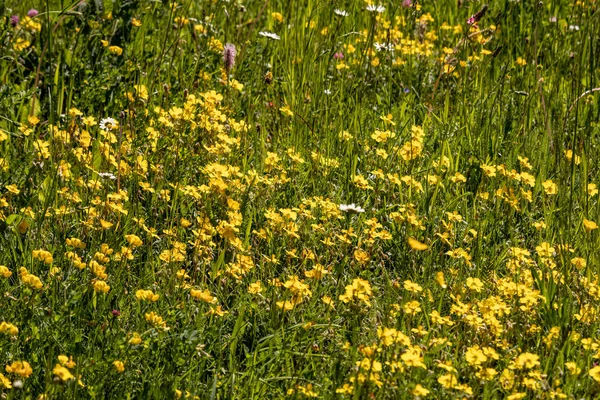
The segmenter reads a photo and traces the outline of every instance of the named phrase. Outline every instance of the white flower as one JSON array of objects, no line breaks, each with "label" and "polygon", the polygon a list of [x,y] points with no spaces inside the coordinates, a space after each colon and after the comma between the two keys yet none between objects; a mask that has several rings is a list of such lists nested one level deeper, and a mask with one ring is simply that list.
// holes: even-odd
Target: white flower
[{"label": "white flower", "polygon": [[326,89],[325,88],[324,93],[327,95],[331,95],[332,92],[330,91],[332,90]]},{"label": "white flower", "polygon": [[98,172],[98,176],[100,176],[102,178],[107,178],[113,180],[117,179],[116,178],[112,173],[106,172]]},{"label": "white flower", "polygon": [[101,120],[99,124],[99,128],[106,131],[109,131],[118,127],[118,122],[113,118],[108,117]]},{"label": "white flower", "polygon": [[385,7],[384,7],[380,5],[370,5],[366,7],[366,10],[372,12],[382,13],[385,11]]},{"label": "white flower", "polygon": [[346,205],[347,204],[340,204],[339,209],[341,210],[340,211],[352,213],[361,213],[365,212],[365,210],[359,206],[356,206],[354,203]]},{"label": "white flower", "polygon": [[334,12],[337,15],[343,17],[345,17],[349,15],[349,13],[344,10],[339,9],[335,9]]},{"label": "white flower", "polygon": [[276,40],[280,40],[280,36],[274,33],[265,31],[262,31],[258,33],[261,36],[266,37],[270,39]]},{"label": "white flower", "polygon": [[374,47],[375,47],[377,51],[388,51],[393,52],[394,50],[394,45],[390,43],[376,43],[378,42],[374,43]]}]

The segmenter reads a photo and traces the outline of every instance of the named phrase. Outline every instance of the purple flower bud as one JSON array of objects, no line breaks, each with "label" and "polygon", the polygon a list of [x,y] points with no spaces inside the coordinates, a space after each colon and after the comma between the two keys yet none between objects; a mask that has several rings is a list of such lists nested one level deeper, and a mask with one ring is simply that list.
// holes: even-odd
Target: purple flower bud
[{"label": "purple flower bud", "polygon": [[237,54],[235,45],[230,43],[228,43],[224,46],[223,57],[224,63],[226,71],[229,72],[235,64],[235,60],[236,54]]},{"label": "purple flower bud", "polygon": [[467,20],[467,24],[469,25],[473,25],[477,23],[485,14],[488,8],[487,4],[486,6],[485,4],[480,11],[473,15]]},{"label": "purple flower bud", "polygon": [[402,5],[402,7],[408,8],[412,6],[412,0],[403,0]]},{"label": "purple flower bud", "polygon": [[32,18],[36,17],[39,13],[36,9],[30,9],[27,14],[30,18]]},{"label": "purple flower bud", "polygon": [[12,27],[16,27],[19,23],[20,19],[18,15],[14,15],[10,17],[10,24]]},{"label": "purple flower bud", "polygon": [[119,317],[121,314],[119,310],[113,309],[112,311],[112,315],[115,317]]},{"label": "purple flower bud", "polygon": [[336,52],[333,57],[333,58],[337,60],[342,59],[344,58],[344,54],[341,52]]}]

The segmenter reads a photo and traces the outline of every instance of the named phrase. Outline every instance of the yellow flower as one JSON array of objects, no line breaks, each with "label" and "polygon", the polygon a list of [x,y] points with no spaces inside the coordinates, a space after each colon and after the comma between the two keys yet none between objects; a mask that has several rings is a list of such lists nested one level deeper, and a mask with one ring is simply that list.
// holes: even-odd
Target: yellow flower
[{"label": "yellow flower", "polygon": [[443,289],[447,288],[447,285],[445,281],[444,273],[440,271],[441,272],[437,272],[435,277],[436,281]]},{"label": "yellow flower", "polygon": [[110,287],[105,281],[101,280],[96,280],[93,284],[94,291],[100,293],[107,293],[110,291]]},{"label": "yellow flower", "polygon": [[489,381],[493,379],[497,374],[497,371],[493,368],[481,368],[476,374],[476,376],[484,381]]},{"label": "yellow flower", "polygon": [[[571,162],[573,158],[574,154],[572,150],[568,149],[569,150],[564,150],[565,158],[566,156],[567,160]],[[575,164],[578,165],[581,163],[581,157],[577,155],[575,155]]]},{"label": "yellow flower", "polygon": [[12,274],[12,272],[5,266],[4,265],[0,265],[0,276],[1,276],[5,278],[9,278]]},{"label": "yellow flower", "polygon": [[575,266],[578,270],[581,270],[585,268],[587,264],[586,260],[584,258],[578,257],[574,257],[576,258],[571,259],[571,264]]},{"label": "yellow flower", "polygon": [[19,274],[23,283],[32,288],[37,290],[41,290],[43,288],[43,284],[40,279],[36,276],[32,274],[28,273],[27,269],[21,266]]},{"label": "yellow flower", "polygon": [[384,115],[380,116],[380,119],[385,122],[383,123],[390,124],[391,126],[395,126],[397,124],[393,121],[393,117],[392,114],[386,114],[388,115]]},{"label": "yellow flower", "polygon": [[6,366],[6,372],[15,374],[25,378],[28,378],[33,372],[33,371],[29,363],[25,361],[16,361],[11,364]]},{"label": "yellow flower", "polygon": [[278,110],[280,111],[285,115],[291,117],[294,115],[294,114],[288,105],[286,105],[282,107]]},{"label": "yellow flower", "polygon": [[411,237],[408,238],[408,243],[410,247],[414,250],[419,251],[423,251],[428,249],[428,246],[425,244]]},{"label": "yellow flower", "polygon": [[128,342],[129,344],[134,345],[139,345],[142,341],[142,339],[139,333],[135,332],[134,331],[133,336]]},{"label": "yellow flower", "polygon": [[589,370],[589,374],[595,381],[600,382],[600,366],[596,366]]},{"label": "yellow flower", "polygon": [[136,291],[136,299],[140,300],[144,300],[148,301],[155,302],[160,298],[160,295],[156,294],[155,294],[150,290],[140,290]]},{"label": "yellow flower", "polygon": [[189,294],[193,297],[192,298],[201,300],[207,303],[209,303],[213,304],[217,302],[217,298],[211,295],[209,288],[203,291],[199,290],[191,289]]},{"label": "yellow flower", "polygon": [[282,14],[278,12],[273,12],[271,15],[272,18],[279,23],[283,23],[284,22],[284,18]]},{"label": "yellow flower", "polygon": [[167,330],[166,322],[158,315],[154,312],[150,312],[145,314],[145,318],[147,322],[156,327],[159,327],[164,329]]},{"label": "yellow flower", "polygon": [[60,355],[57,357],[61,365],[65,366],[68,368],[72,368],[76,366],[76,364],[73,360],[72,356],[68,357],[65,355]]},{"label": "yellow flower", "polygon": [[543,182],[542,185],[544,188],[546,194],[549,195],[556,195],[558,192],[558,186],[551,180],[547,180]]},{"label": "yellow flower", "polygon": [[340,301],[347,303],[355,299],[362,301],[365,305],[370,306],[371,304],[369,300],[372,294],[372,290],[369,282],[360,278],[356,278],[352,280],[352,284],[345,287],[345,293],[339,296]]},{"label": "yellow flower", "polygon": [[20,192],[20,190],[16,185],[12,184],[11,185],[7,185],[5,188],[10,192],[14,194],[19,194]]},{"label": "yellow flower", "polygon": [[365,190],[370,190],[374,188],[369,184],[367,179],[360,175],[356,175],[353,179],[353,183],[360,189]]},{"label": "yellow flower", "polygon": [[540,365],[539,359],[538,355],[526,352],[519,355],[516,359],[514,363],[517,369],[530,369]]},{"label": "yellow flower", "polygon": [[116,360],[113,363],[113,365],[118,373],[123,373],[125,369],[124,363],[122,361]]},{"label": "yellow flower", "polygon": [[104,228],[105,230],[111,228],[114,224],[110,222],[103,219],[100,219],[100,224],[103,230]]},{"label": "yellow flower", "polygon": [[497,169],[496,166],[492,165],[481,164],[480,167],[484,173],[487,177],[495,177]]},{"label": "yellow flower", "polygon": [[318,279],[322,279],[323,277],[324,276],[330,273],[323,265],[317,263],[313,268],[312,270],[308,271],[305,272],[305,276],[308,278]]},{"label": "yellow flower", "polygon": [[56,364],[53,370],[53,375],[57,376],[62,382],[66,382],[67,381],[75,378],[71,373],[68,368],[65,367],[60,364]]},{"label": "yellow flower", "polygon": [[588,220],[584,218],[583,223],[584,226],[587,233],[589,233],[593,230],[597,229],[598,227],[598,226],[594,221]]},{"label": "yellow flower", "polygon": [[0,325],[0,333],[6,333],[13,336],[17,335],[19,331],[17,327],[14,325],[10,323],[5,322],[1,322]]},{"label": "yellow flower", "polygon": [[418,293],[422,291],[423,290],[421,286],[420,285],[409,280],[405,280],[404,283],[404,288],[408,291],[414,293]]},{"label": "yellow flower", "polygon": [[467,277],[466,285],[468,288],[477,292],[481,292],[484,286],[482,282],[479,278],[475,278],[469,277],[468,279]]},{"label": "yellow flower", "polygon": [[321,300],[324,301],[322,302],[332,308],[335,308],[335,306],[334,302],[332,298],[328,296],[323,296]]},{"label": "yellow flower", "polygon": [[109,46],[108,48],[109,52],[118,56],[121,56],[123,52],[123,50],[121,47],[117,46]]},{"label": "yellow flower", "polygon": [[212,315],[223,316],[229,313],[229,312],[222,309],[221,305],[219,305],[215,307],[211,307],[207,313],[204,314],[206,315]]},{"label": "yellow flower", "polygon": [[408,366],[415,367],[419,367],[424,369],[428,369],[424,363],[424,360],[421,354],[421,348],[417,346],[410,346],[406,351],[406,352],[401,355],[401,360]]},{"label": "yellow flower", "polygon": [[255,282],[249,285],[248,289],[248,293],[253,294],[257,294],[261,293],[263,289],[262,288],[260,280]]},{"label": "yellow flower", "polygon": [[368,263],[370,259],[370,257],[368,253],[367,252],[360,249],[358,249],[354,251],[354,257],[356,261],[363,265]]},{"label": "yellow flower", "polygon": [[30,115],[28,118],[28,122],[33,126],[37,125],[40,121],[40,120],[37,116],[33,115]]},{"label": "yellow flower", "polygon": [[11,381],[2,374],[0,372],[0,388],[10,389],[12,388],[12,384]]},{"label": "yellow flower", "polygon": [[142,25],[141,21],[138,19],[134,18],[133,17],[131,22],[134,27],[141,27]]},{"label": "yellow flower", "polygon": [[422,311],[421,307],[419,302],[415,300],[416,301],[410,301],[406,303],[403,307],[403,311],[408,315],[414,315]]},{"label": "yellow flower", "polygon": [[487,357],[479,346],[473,346],[468,348],[465,354],[465,359],[469,365],[474,366],[478,366],[482,364],[487,361]]},{"label": "yellow flower", "polygon": [[437,382],[445,388],[452,388],[458,385],[458,380],[455,375],[451,374],[446,374],[439,377],[438,376]]},{"label": "yellow flower", "polygon": [[411,392],[412,395],[416,397],[420,397],[422,398],[427,396],[430,392],[429,390],[424,387],[420,384],[417,384],[413,390]]},{"label": "yellow flower", "polygon": [[283,301],[280,301],[276,302],[277,307],[280,308],[285,311],[289,311],[293,310],[294,306],[294,305],[291,301],[287,300]]},{"label": "yellow flower", "polygon": [[13,45],[14,50],[17,51],[21,51],[29,47],[31,43],[27,40],[22,38],[17,38],[15,41],[15,43]]},{"label": "yellow flower", "polygon": [[38,250],[34,250],[32,251],[32,255],[34,259],[38,259],[42,261],[46,264],[48,265],[52,264],[53,260],[53,257],[51,253],[47,251],[40,249]]},{"label": "yellow flower", "polygon": [[125,235],[125,237],[130,246],[134,248],[137,247],[141,246],[143,243],[141,239],[137,236],[133,234],[129,234],[131,235]]},{"label": "yellow flower", "polygon": [[345,383],[342,387],[336,389],[336,393],[343,394],[351,395],[352,394],[354,390],[354,386],[350,384]]},{"label": "yellow flower", "polygon": [[566,362],[565,365],[566,369],[568,370],[570,375],[577,375],[581,373],[581,368],[578,367],[576,362]]}]

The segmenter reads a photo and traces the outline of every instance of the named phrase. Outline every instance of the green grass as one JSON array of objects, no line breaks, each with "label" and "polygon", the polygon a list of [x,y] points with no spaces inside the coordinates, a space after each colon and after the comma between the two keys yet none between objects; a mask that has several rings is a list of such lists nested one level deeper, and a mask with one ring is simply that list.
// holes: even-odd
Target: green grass
[{"label": "green grass", "polygon": [[[384,12],[369,11],[365,1],[205,1],[85,1],[0,2],[0,267],[0,341],[0,396],[7,399],[138,398],[262,399],[311,397],[360,399],[433,398],[594,398],[600,396],[598,230],[599,82],[600,21],[596,1],[493,1],[474,27],[466,21],[485,7],[482,2],[381,2]],[[227,42],[237,48],[236,66],[226,73],[222,51]],[[25,17],[30,7],[40,11],[31,21]],[[114,118],[113,126],[99,127],[105,118]],[[365,212],[342,211],[350,203]],[[17,27],[10,24],[11,15],[21,16]]]}]

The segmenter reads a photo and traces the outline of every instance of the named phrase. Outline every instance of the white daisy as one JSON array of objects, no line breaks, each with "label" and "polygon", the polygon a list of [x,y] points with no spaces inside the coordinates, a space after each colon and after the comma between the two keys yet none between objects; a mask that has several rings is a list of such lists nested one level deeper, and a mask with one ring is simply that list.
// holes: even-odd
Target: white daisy
[{"label": "white daisy", "polygon": [[103,130],[108,131],[115,129],[118,127],[118,121],[113,118],[109,117],[101,120],[99,124],[99,128]]},{"label": "white daisy", "polygon": [[356,206],[354,203],[346,205],[347,204],[340,204],[339,208],[341,212],[357,213],[361,213],[365,212],[365,210],[359,206]]},{"label": "white daisy", "polygon": [[337,15],[342,17],[346,17],[350,14],[344,10],[339,9],[335,9],[334,12]]},{"label": "white daisy", "polygon": [[274,33],[265,31],[262,31],[258,33],[261,36],[266,37],[270,39],[276,40],[280,40],[280,36]]},{"label": "white daisy", "polygon": [[366,10],[372,12],[382,13],[385,11],[385,7],[384,7],[380,5],[370,5],[366,7]]}]

